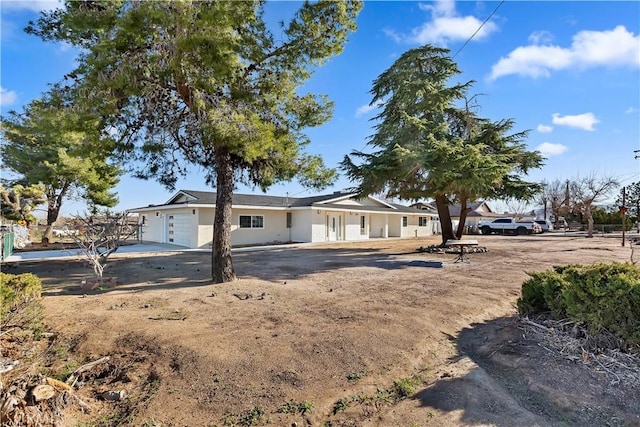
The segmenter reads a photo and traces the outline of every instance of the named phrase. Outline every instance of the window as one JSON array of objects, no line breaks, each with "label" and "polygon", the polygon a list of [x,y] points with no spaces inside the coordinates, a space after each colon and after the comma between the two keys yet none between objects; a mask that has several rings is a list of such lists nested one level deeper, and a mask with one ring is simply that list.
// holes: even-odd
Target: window
[{"label": "window", "polygon": [[427,225],[427,217],[419,217],[419,226],[422,227],[426,227]]},{"label": "window", "polygon": [[360,233],[361,235],[365,235],[366,233],[366,219],[364,215],[362,215],[360,219]]},{"label": "window", "polygon": [[264,216],[260,215],[239,215],[239,228],[264,228]]},{"label": "window", "polygon": [[287,212],[286,215],[286,228],[291,228],[292,226],[292,214],[291,212]]},{"label": "window", "polygon": [[403,216],[402,219],[402,227],[407,227],[408,225],[408,218],[407,216]]}]

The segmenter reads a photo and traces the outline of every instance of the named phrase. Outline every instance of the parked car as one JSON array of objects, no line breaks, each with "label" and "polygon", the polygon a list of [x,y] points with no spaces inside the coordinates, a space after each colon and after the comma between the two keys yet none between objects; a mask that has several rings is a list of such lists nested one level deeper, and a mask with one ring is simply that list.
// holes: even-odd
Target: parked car
[{"label": "parked car", "polygon": [[487,235],[493,233],[499,233],[503,234],[507,233],[520,234],[518,235],[541,233],[542,229],[539,224],[536,223],[532,220],[517,220],[513,218],[498,218],[491,221],[482,220],[477,224],[483,234]]},{"label": "parked car", "polygon": [[53,236],[58,237],[65,237],[69,236],[78,235],[80,231],[66,228],[54,228],[52,231]]},{"label": "parked car", "polygon": [[554,230],[553,225],[549,220],[543,220],[537,219],[533,221],[540,225],[542,232],[546,232]]}]

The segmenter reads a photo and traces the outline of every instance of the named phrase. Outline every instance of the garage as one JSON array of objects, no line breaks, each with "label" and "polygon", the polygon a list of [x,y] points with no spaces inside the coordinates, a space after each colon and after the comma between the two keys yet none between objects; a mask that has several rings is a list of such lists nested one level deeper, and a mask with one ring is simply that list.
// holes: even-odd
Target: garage
[{"label": "garage", "polygon": [[186,214],[170,214],[167,218],[167,243],[189,247],[191,246],[191,221],[192,215]]}]

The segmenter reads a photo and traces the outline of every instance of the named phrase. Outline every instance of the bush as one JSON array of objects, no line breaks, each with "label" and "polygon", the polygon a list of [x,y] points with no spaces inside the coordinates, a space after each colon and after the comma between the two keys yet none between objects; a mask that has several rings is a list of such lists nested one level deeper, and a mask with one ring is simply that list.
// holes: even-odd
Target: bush
[{"label": "bush", "polygon": [[30,273],[26,273],[18,275],[8,274],[0,272],[0,323],[3,327],[10,326],[26,327],[31,328],[36,326],[35,323],[40,321],[41,315],[39,300],[41,296],[42,286],[41,280],[36,276]]},{"label": "bush", "polygon": [[522,295],[517,302],[519,313],[524,315],[548,313],[554,318],[562,318],[566,317],[575,322],[581,322],[586,326],[591,334],[596,334],[604,330],[611,332],[622,341],[624,347],[640,346],[640,268],[630,263],[602,263],[589,266],[575,265],[556,267],[552,270],[539,273],[527,273],[531,278],[522,284]]}]

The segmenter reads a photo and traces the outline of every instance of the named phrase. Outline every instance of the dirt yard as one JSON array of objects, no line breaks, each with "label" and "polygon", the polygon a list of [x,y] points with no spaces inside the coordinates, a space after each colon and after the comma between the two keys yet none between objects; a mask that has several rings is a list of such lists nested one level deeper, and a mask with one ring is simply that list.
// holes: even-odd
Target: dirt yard
[{"label": "dirt yard", "polygon": [[[584,357],[578,361],[544,345],[516,317],[515,303],[527,271],[540,271],[559,264],[630,260],[630,247],[622,247],[619,239],[538,235],[529,237],[511,236],[477,236],[489,253],[471,254],[469,263],[453,263],[454,255],[419,253],[417,248],[439,242],[436,238],[321,245],[234,254],[234,265],[240,281],[221,285],[210,285],[210,255],[206,253],[163,253],[114,256],[104,275],[117,278],[116,288],[81,292],[79,284],[92,270],[81,261],[46,261],[17,263],[5,269],[9,273],[32,272],[42,277],[45,287],[46,322],[55,335],[49,339],[57,357],[41,362],[49,373],[58,373],[108,355],[111,361],[78,382],[74,391],[88,406],[88,412],[69,405],[61,425],[77,425],[196,426],[270,425],[279,426],[475,426],[640,425],[640,384],[624,378],[616,382],[615,374]],[[125,399],[113,402],[99,398],[104,391],[126,391]]]}]

